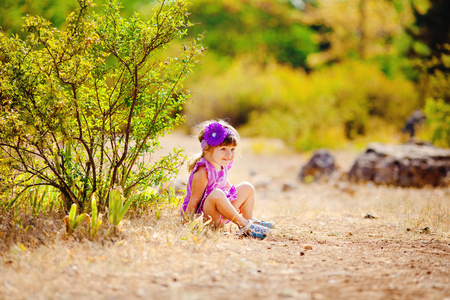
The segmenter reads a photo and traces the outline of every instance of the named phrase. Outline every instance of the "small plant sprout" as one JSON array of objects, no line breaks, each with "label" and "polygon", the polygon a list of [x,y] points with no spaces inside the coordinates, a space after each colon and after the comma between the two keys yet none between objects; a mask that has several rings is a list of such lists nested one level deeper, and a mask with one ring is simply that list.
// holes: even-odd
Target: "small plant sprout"
[{"label": "small plant sprout", "polygon": [[110,223],[113,227],[114,233],[118,229],[122,222],[124,216],[130,207],[134,199],[131,196],[127,201],[124,197],[120,187],[117,186],[110,190],[109,197],[109,219]]},{"label": "small plant sprout", "polygon": [[87,215],[86,213],[81,214],[78,216],[76,216],[77,206],[74,202],[71,207],[69,214],[69,215],[64,218],[64,222],[66,227],[66,231],[67,235],[72,235],[76,229],[81,223],[82,221],[86,219]]},{"label": "small plant sprout", "polygon": [[91,201],[91,205],[92,215],[90,219],[90,226],[89,233],[90,239],[94,239],[102,223],[102,218],[101,220],[102,215],[98,213],[97,204],[95,193],[93,193],[92,196]]},{"label": "small plant sprout", "polygon": [[200,240],[200,237],[207,225],[213,221],[210,217],[205,223],[204,221],[204,217],[203,213],[187,225],[183,231],[183,234],[181,238],[183,240],[188,240],[189,238],[197,242]]}]

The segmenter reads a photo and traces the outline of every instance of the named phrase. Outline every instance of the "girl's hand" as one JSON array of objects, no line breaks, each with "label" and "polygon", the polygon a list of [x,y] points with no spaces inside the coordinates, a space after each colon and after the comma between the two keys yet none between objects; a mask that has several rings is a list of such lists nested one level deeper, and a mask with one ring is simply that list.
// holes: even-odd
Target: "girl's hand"
[{"label": "girl's hand", "polygon": [[197,209],[197,207],[191,203],[193,202],[191,201],[190,201],[187,206],[186,210],[186,214],[191,215],[195,214]]}]

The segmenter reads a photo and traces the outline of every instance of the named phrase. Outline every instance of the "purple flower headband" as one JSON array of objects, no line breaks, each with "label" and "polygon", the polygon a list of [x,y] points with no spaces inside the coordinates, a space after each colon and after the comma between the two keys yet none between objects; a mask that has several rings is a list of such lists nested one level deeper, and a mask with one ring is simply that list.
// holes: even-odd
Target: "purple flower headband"
[{"label": "purple flower headband", "polygon": [[231,129],[227,128],[221,124],[216,122],[210,124],[205,128],[205,132],[203,136],[203,140],[201,142],[202,149],[204,149],[207,145],[215,147],[220,145],[225,139],[228,135],[234,135],[233,131]]}]

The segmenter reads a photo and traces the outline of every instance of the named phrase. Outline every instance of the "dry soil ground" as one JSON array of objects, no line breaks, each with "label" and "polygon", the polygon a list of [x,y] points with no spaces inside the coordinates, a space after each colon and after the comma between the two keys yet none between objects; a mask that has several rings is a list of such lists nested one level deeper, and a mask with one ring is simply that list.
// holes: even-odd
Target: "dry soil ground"
[{"label": "dry soil ground", "polygon": [[[263,241],[239,237],[233,224],[217,231],[205,227],[202,231],[189,230],[174,207],[163,209],[158,220],[156,210],[149,210],[136,217],[129,216],[118,238],[93,242],[65,239],[63,225],[52,230],[43,230],[45,245],[34,247],[18,244],[3,253],[0,263],[0,299],[284,299],[450,299],[450,188],[403,189],[370,185],[349,185],[344,182],[300,184],[296,179],[299,168],[308,159],[308,155],[292,154],[276,141],[242,140],[241,154],[236,160],[230,175],[231,182],[250,181],[256,186],[258,200],[255,210],[255,216],[276,221],[279,226]],[[166,150],[180,144],[189,156],[200,147],[189,137],[178,134],[162,139]],[[347,170],[357,153],[334,153],[343,170]],[[187,179],[187,172],[183,168],[178,181]],[[377,218],[364,218],[368,212]]]}]

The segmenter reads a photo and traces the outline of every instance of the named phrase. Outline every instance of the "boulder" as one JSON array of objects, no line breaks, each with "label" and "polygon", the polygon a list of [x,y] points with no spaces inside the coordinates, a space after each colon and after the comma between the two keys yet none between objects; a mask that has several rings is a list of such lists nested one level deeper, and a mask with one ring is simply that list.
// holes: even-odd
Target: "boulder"
[{"label": "boulder", "polygon": [[313,153],[313,155],[309,161],[304,165],[302,167],[300,171],[298,176],[300,180],[304,182],[310,180],[315,181],[321,179],[326,178],[333,174],[336,170],[336,166],[334,157],[325,149],[320,149]]},{"label": "boulder", "polygon": [[422,187],[427,185],[436,186],[448,186],[450,173],[450,149],[438,148],[428,144],[411,143],[396,145],[377,143],[372,143],[367,146],[366,151],[357,158],[349,172],[349,179],[353,182],[362,182],[371,181],[377,184],[393,185],[404,187]]}]

